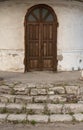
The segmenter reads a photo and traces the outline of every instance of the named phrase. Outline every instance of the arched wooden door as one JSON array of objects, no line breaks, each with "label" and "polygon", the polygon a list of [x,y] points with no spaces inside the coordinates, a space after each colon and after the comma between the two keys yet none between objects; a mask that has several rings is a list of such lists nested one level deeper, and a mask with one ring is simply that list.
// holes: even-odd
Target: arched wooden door
[{"label": "arched wooden door", "polygon": [[40,4],[35,6],[34,6],[29,9],[25,17],[25,71],[38,70],[57,70],[57,18],[53,10],[49,6]]}]

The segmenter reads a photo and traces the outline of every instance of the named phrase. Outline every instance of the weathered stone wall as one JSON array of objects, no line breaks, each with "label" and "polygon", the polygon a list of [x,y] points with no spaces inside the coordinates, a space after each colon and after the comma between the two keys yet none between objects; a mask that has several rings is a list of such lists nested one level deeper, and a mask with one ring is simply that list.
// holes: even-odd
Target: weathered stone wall
[{"label": "weathered stone wall", "polygon": [[[82,69],[83,63],[83,43],[82,45],[83,39],[83,6],[81,3],[77,2],[66,1],[56,0],[57,1],[52,0],[46,1],[48,0],[41,0],[43,1],[35,0],[37,1],[29,0],[15,0],[13,1],[9,0],[11,1],[0,2],[0,70],[22,70],[23,72],[24,67],[23,63],[24,57],[24,18],[28,8],[29,8],[34,5],[39,3],[43,4],[47,4],[53,8],[57,16],[59,24],[58,30],[57,45],[57,55],[63,58],[58,61],[58,70],[73,70]],[[12,57],[12,54],[18,55],[19,56]]]}]

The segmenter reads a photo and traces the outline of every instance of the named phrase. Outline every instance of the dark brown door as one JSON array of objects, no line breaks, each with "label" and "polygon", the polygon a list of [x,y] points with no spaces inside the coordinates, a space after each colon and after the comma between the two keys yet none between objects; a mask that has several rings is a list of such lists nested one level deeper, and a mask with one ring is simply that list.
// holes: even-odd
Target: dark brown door
[{"label": "dark brown door", "polygon": [[44,5],[38,5],[33,7],[29,10],[28,15],[26,15],[26,29],[25,34],[26,32],[25,39],[25,69],[26,71],[35,70],[57,70],[57,48],[56,44],[57,40],[57,20],[53,11],[48,6]]}]

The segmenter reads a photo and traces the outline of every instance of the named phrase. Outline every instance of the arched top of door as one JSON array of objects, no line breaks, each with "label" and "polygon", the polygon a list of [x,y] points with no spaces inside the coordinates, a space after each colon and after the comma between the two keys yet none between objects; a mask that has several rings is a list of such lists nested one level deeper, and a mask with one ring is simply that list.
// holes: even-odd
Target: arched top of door
[{"label": "arched top of door", "polygon": [[28,10],[25,17],[25,21],[30,22],[55,22],[57,25],[58,21],[57,23],[57,17],[53,9],[49,6],[45,4],[37,4],[39,5],[35,5],[28,9]]}]

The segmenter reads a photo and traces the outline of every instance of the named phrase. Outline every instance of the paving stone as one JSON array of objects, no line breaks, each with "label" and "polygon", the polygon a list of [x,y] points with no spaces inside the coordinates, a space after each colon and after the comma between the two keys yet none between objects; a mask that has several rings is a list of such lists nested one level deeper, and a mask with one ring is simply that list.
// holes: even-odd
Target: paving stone
[{"label": "paving stone", "polygon": [[41,123],[47,123],[49,118],[49,116],[45,115],[28,115],[27,120],[31,122],[31,121],[35,121]]},{"label": "paving stone", "polygon": [[15,95],[4,94],[0,95],[0,97],[1,102],[9,103],[8,102],[14,103],[15,98],[16,96]]},{"label": "paving stone", "polygon": [[74,94],[66,94],[66,98],[68,103],[77,103],[79,99],[79,96]]},{"label": "paving stone", "polygon": [[17,85],[15,87],[14,86],[15,94],[26,95],[24,94],[29,94],[29,90],[26,84],[21,84]]},{"label": "paving stone", "polygon": [[48,89],[54,91],[55,94],[65,94],[65,89],[62,87],[57,86],[59,87],[54,86],[56,87],[50,88]]},{"label": "paving stone", "polygon": [[68,121],[72,121],[72,116],[68,115],[69,114],[63,115],[57,114],[55,115],[51,115],[50,118],[50,122],[59,122]]},{"label": "paving stone", "polygon": [[34,96],[34,102],[37,103],[44,103],[48,101],[48,97],[46,96]]},{"label": "paving stone", "polygon": [[69,94],[73,94],[78,95],[79,93],[79,86],[65,86],[66,93]]},{"label": "paving stone", "polygon": [[55,114],[62,113],[62,109],[63,105],[61,104],[48,104],[47,106],[48,110],[50,113],[51,114]]},{"label": "paving stone", "polygon": [[6,106],[5,103],[0,103],[0,109],[6,108],[4,107]]},{"label": "paving stone", "polygon": [[33,99],[33,97],[32,96],[28,96],[24,95],[26,96],[22,95],[17,95],[15,99],[15,103],[24,103],[22,104],[28,103],[32,103]]},{"label": "paving stone", "polygon": [[0,122],[5,121],[6,121],[8,114],[0,114]]},{"label": "paving stone", "polygon": [[79,113],[78,114],[74,114],[73,116],[76,121],[83,121],[83,114]]},{"label": "paving stone", "polygon": [[0,93],[2,93],[9,94],[11,89],[9,86],[5,85],[1,85],[0,88]]},{"label": "paving stone", "polygon": [[36,86],[36,84],[31,83],[27,83],[27,87],[30,88],[35,88]]},{"label": "paving stone", "polygon": [[51,103],[55,103],[66,102],[66,98],[60,95],[50,95],[49,98],[49,102]]},{"label": "paving stone", "polygon": [[26,121],[26,114],[10,114],[7,118],[8,121],[16,121],[21,122],[22,121]]},{"label": "paving stone", "polygon": [[81,92],[79,92],[81,96],[82,94],[83,96],[83,87],[80,87],[79,91]]},{"label": "paving stone", "polygon": [[19,112],[22,110],[23,106],[20,104],[16,104],[13,103],[6,105],[7,111],[12,112],[14,113]]},{"label": "paving stone", "polygon": [[31,89],[31,95],[46,95],[47,94],[46,89]]},{"label": "paving stone", "polygon": [[54,95],[55,94],[54,91],[50,90],[46,93],[48,93],[48,95]]},{"label": "paving stone", "polygon": [[3,103],[8,103],[8,99],[6,97],[0,96],[0,102]]},{"label": "paving stone", "polygon": [[40,104],[29,104],[26,106],[26,110],[30,115],[30,111],[32,113],[39,114],[44,112],[44,105]]},{"label": "paving stone", "polygon": [[78,113],[83,112],[83,104],[65,104],[63,108],[63,113]]}]

